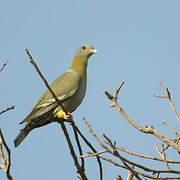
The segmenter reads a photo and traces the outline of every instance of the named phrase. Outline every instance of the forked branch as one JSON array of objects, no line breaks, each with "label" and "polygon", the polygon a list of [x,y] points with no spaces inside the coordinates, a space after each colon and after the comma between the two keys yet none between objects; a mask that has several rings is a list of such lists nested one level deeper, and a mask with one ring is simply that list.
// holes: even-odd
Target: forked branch
[{"label": "forked branch", "polygon": [[155,129],[151,126],[144,127],[144,128],[140,126],[136,123],[127,115],[123,109],[117,102],[118,92],[119,94],[120,89],[124,83],[124,81],[123,80],[119,87],[115,88],[114,92],[114,96],[113,96],[108,92],[106,91],[104,92],[107,97],[112,101],[111,107],[115,107],[118,110],[125,120],[126,120],[135,128],[141,132],[148,134],[151,134],[155,136],[159,139],[161,140],[168,145],[172,147],[179,152],[180,152],[180,146],[178,144],[167,138],[163,135],[157,130]]},{"label": "forked branch", "polygon": [[172,101],[170,92],[167,87],[166,89],[161,82],[159,83],[165,94],[165,96],[164,96],[153,94],[154,97],[163,98],[167,98],[172,109],[174,114],[175,114],[176,117],[179,123],[180,123],[180,118],[176,110]]}]

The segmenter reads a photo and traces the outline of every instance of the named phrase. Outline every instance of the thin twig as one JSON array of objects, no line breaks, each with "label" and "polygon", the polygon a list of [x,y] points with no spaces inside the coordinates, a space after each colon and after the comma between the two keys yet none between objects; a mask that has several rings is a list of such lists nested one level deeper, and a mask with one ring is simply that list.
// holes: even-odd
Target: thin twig
[{"label": "thin twig", "polygon": [[[116,147],[116,149],[122,151],[131,155],[137,156],[142,158],[149,159],[157,161],[164,162],[163,159],[162,159],[155,157],[150,156],[137,153],[133,152],[130,151],[122,147]],[[172,159],[166,159],[168,163],[180,164],[180,161],[170,160]]]},{"label": "thin twig", "polygon": [[117,175],[116,178],[116,180],[123,180],[121,176],[119,175]]},{"label": "thin twig", "polygon": [[[76,129],[79,134],[84,141],[94,153],[97,153],[96,149],[95,149],[92,145],[85,137],[80,131],[76,125]],[[99,167],[100,175],[100,180],[103,180],[103,170],[101,161],[99,157],[97,156],[96,156]],[[82,156],[81,158],[83,158]]]},{"label": "thin twig", "polygon": [[[157,177],[151,176],[140,171],[134,170],[134,173],[138,174],[144,177],[146,177],[152,179],[161,179],[159,180],[165,179],[163,180],[172,179],[180,179],[180,177]],[[116,162],[111,159],[107,158],[103,156],[100,156],[99,154],[99,156],[101,159],[106,161],[118,167],[120,167],[128,170],[127,167]]]},{"label": "thin twig", "polygon": [[[79,151],[80,156],[84,155],[83,154],[79,139],[76,127],[75,123],[72,118],[71,124],[73,128],[75,138]],[[84,169],[85,163],[83,158],[81,158],[81,167],[82,171],[85,171],[85,167]]]},{"label": "thin twig", "polygon": [[[160,151],[156,143],[154,143],[154,146],[159,155],[161,156],[164,161],[165,164],[168,169],[170,169],[170,168],[166,159],[166,154],[165,156],[164,148],[161,150],[163,151]],[[165,146],[161,146],[163,147]]]},{"label": "thin twig", "polygon": [[59,122],[63,130],[65,136],[68,143],[69,148],[74,161],[75,165],[77,169],[77,171],[81,176],[83,180],[87,180],[86,174],[85,173],[81,168],[78,161],[77,157],[71,142],[68,132],[65,126],[64,122],[60,122],[62,121]]},{"label": "thin twig", "polygon": [[180,139],[180,134],[176,132],[173,128],[169,127],[171,126],[167,124],[169,123],[166,123],[164,120],[162,123],[167,126],[172,133],[176,136],[179,141]]},{"label": "thin twig", "polygon": [[0,69],[0,73],[2,71],[7,64],[8,62],[8,60],[6,60]]},{"label": "thin twig", "polygon": [[[1,128],[0,131],[0,142],[1,140],[0,145],[0,156],[2,160],[2,164],[3,163],[1,168],[3,168],[3,169],[6,174],[7,180],[11,180],[13,179],[10,173],[11,159],[11,152],[7,144],[6,143],[6,142],[2,133]],[[4,156],[3,149],[2,151],[2,146],[3,144],[7,152],[7,161],[6,158]]]},{"label": "thin twig", "polygon": [[[140,157],[146,159],[154,160],[157,161],[164,162],[163,159],[162,159],[155,157],[142,154],[133,152],[124,148],[125,147],[115,147],[117,151],[118,150],[119,150],[134,156]],[[86,155],[81,156],[84,158],[91,157],[92,157],[96,156],[100,154],[107,153],[107,150],[105,150],[95,153],[89,153]],[[172,159],[166,159],[168,163],[179,164],[180,164],[180,161],[170,160]]]},{"label": "thin twig", "polygon": [[14,104],[13,106],[9,107],[7,107],[4,111],[3,109],[0,113],[0,115],[6,112],[15,108]]},{"label": "thin twig", "polygon": [[[134,175],[130,170],[128,174],[127,180],[133,180],[133,177]],[[133,165],[132,168],[134,168]]]},{"label": "thin twig", "polygon": [[[169,91],[167,87],[166,89],[161,82],[159,83],[164,92],[165,92],[166,96],[163,97],[166,98],[167,98],[172,109],[174,114],[175,114],[176,117],[180,124],[180,118],[177,112],[171,99],[171,96]],[[160,97],[160,98],[164,96],[160,96],[155,94],[152,96],[156,97]]]},{"label": "thin twig", "polygon": [[132,165],[142,169],[145,171],[150,172],[157,173],[161,172],[159,173],[167,173],[180,174],[180,171],[176,170],[166,169],[168,170],[155,169],[149,168],[142,165],[129,160],[128,159],[123,157],[116,151],[116,146],[115,148],[113,144],[113,147],[112,144],[107,141],[106,143],[110,145],[113,149],[114,155],[125,162],[126,162]]},{"label": "thin twig", "polygon": [[81,158],[85,158],[97,156],[101,154],[107,153],[109,151],[106,150],[102,150],[104,151],[96,152],[97,153],[88,152],[88,154],[86,155],[80,156]]}]

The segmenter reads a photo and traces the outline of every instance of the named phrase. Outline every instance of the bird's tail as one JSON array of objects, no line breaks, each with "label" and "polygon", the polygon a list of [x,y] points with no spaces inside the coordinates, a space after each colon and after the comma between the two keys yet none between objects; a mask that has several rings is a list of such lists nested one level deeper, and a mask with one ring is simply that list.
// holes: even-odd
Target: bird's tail
[{"label": "bird's tail", "polygon": [[16,138],[15,137],[14,144],[16,148],[25,138],[33,128],[31,126],[29,122],[21,131],[20,129],[20,132]]}]

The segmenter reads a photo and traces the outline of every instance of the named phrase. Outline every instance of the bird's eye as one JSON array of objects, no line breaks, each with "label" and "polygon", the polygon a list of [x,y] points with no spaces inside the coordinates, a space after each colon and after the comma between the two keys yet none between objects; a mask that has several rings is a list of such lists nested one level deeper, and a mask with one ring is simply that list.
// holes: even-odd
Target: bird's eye
[{"label": "bird's eye", "polygon": [[82,50],[83,48],[85,51],[86,47],[87,46],[82,46]]}]

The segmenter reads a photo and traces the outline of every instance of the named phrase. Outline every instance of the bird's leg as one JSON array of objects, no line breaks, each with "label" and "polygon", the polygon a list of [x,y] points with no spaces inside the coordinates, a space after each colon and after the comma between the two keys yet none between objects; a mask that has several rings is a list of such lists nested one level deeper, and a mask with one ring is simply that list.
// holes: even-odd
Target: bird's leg
[{"label": "bird's leg", "polygon": [[72,117],[71,113],[67,112],[69,113],[67,114],[62,110],[61,110],[57,113],[57,117],[61,119],[63,118],[65,121],[72,121],[73,119],[73,115]]}]

